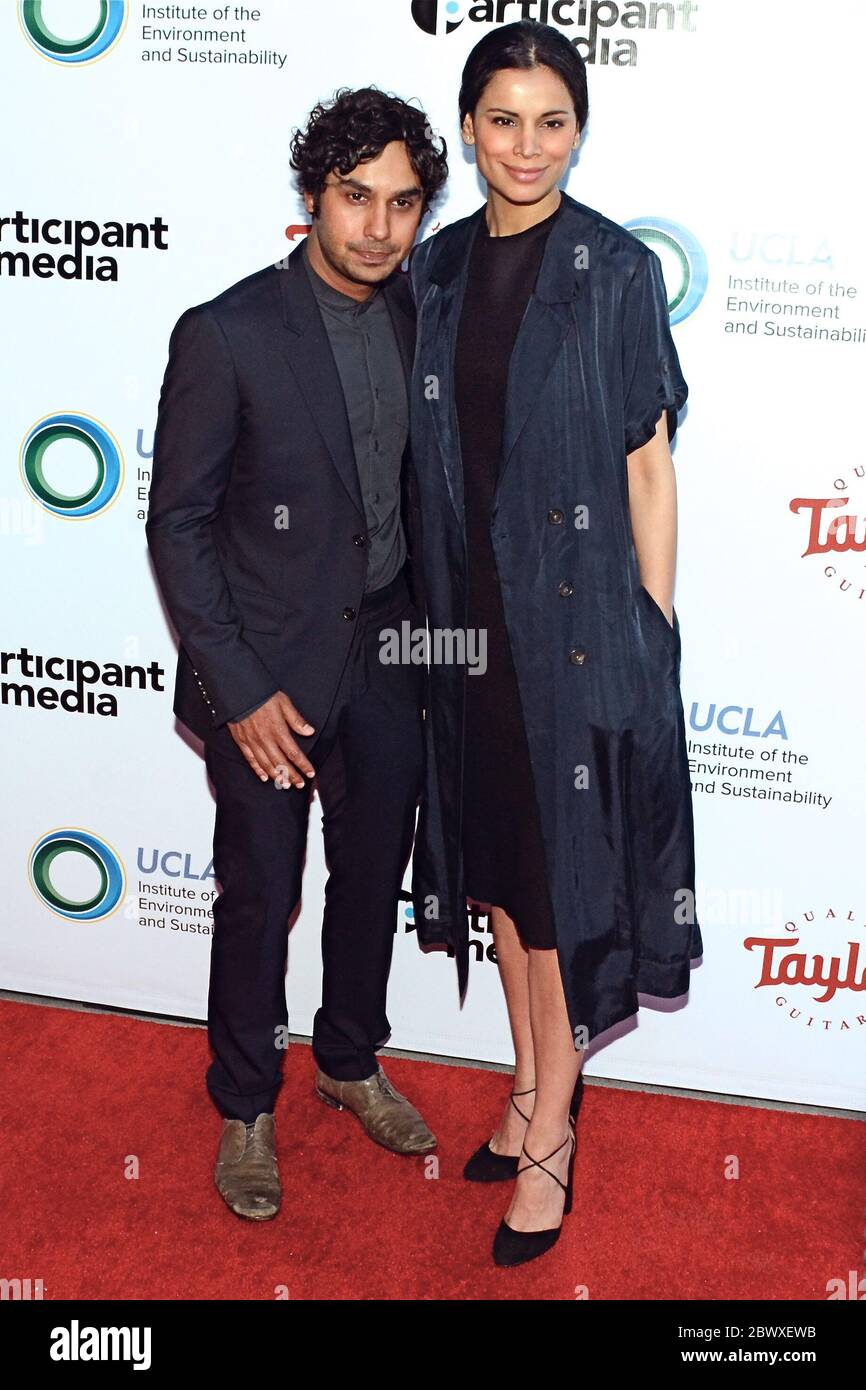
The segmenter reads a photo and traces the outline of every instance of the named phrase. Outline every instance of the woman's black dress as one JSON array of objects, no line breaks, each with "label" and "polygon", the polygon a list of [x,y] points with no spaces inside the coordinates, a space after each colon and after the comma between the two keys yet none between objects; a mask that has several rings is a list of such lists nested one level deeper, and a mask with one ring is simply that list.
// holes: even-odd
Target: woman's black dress
[{"label": "woman's black dress", "polygon": [[556,947],[547,871],[533,776],[518,686],[504,616],[501,592],[490,531],[490,518],[500,463],[508,366],[516,336],[541,263],[547,236],[563,204],[554,213],[521,233],[491,238],[483,217],[472,251],[455,352],[455,385],[463,474],[468,563],[468,628],[486,631],[486,673],[465,675],[466,704],[462,830],[465,892],[474,900],[503,908],[513,920],[524,945],[552,950]]}]

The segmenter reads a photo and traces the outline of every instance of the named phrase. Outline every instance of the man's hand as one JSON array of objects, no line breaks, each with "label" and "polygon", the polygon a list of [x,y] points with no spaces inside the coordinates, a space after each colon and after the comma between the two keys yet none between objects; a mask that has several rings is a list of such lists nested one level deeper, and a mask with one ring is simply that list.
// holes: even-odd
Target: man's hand
[{"label": "man's hand", "polygon": [[315,731],[301,715],[285,693],[279,691],[245,718],[236,722],[228,721],[228,728],[252,769],[261,780],[266,781],[273,779],[283,788],[289,783],[299,788],[305,787],[304,777],[313,778],[316,771],[292,737],[292,731],[307,735]]}]

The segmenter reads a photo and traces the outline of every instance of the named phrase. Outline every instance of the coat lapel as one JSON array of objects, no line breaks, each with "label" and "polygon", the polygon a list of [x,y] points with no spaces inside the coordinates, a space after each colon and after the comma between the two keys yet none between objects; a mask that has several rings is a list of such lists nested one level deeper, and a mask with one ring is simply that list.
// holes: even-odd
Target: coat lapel
[{"label": "coat lapel", "polygon": [[398,271],[395,276],[390,278],[384,289],[385,302],[389,311],[407,383],[407,390],[412,371],[415,340],[415,317],[408,280],[408,276]]},{"label": "coat lapel", "polygon": [[458,518],[463,522],[463,483],[454,376],[454,365],[457,333],[466,285],[470,252],[484,213],[483,206],[455,228],[447,253],[439,258],[431,276],[430,286],[419,309],[419,360],[422,365],[425,400],[429,390],[439,394],[430,400],[432,420],[451,502]]},{"label": "coat lapel", "polygon": [[[510,360],[506,394],[503,447],[497,486],[498,490],[514,451],[558,354],[575,321],[573,307],[581,292],[575,264],[574,225],[567,206],[553,224],[546,244],[535,289],[528,302]],[[423,373],[438,378],[444,408],[432,410],[433,424],[452,503],[459,518],[463,521],[463,484],[453,375],[457,333],[465,291],[470,253],[485,210],[483,206],[467,219],[434,269],[420,315],[422,325]],[[563,193],[566,203],[574,201]]]},{"label": "coat lapel", "polygon": [[507,385],[502,454],[497,489],[501,484],[516,446],[567,335],[574,325],[573,303],[580,297],[579,275],[575,268],[574,234],[567,208],[563,208],[548,235],[534,291],[528,301],[510,360]]}]

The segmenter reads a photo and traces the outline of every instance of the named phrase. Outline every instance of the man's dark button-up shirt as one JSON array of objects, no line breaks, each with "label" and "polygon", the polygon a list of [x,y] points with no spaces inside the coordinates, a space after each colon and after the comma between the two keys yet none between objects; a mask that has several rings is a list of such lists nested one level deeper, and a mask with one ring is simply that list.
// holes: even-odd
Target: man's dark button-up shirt
[{"label": "man's dark button-up shirt", "polygon": [[403,567],[407,552],[400,513],[401,462],[408,434],[408,403],[403,367],[387,304],[380,287],[375,287],[368,298],[359,302],[328,285],[310,266],[305,244],[304,261],[326,329],[342,383],[366,518],[369,555],[365,592],[371,592],[387,585]]}]

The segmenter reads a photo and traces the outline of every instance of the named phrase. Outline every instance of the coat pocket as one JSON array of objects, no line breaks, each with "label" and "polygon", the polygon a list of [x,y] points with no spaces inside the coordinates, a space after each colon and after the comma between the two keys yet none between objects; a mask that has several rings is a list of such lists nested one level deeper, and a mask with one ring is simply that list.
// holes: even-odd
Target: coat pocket
[{"label": "coat pocket", "polygon": [[673,625],[669,623],[666,616],[656,601],[645,586],[641,584],[639,590],[645,608],[649,613],[651,622],[664,633],[664,637],[672,651],[676,652],[679,647],[680,636],[678,619],[674,607],[673,611]]},{"label": "coat pocket", "polygon": [[280,634],[286,631],[288,623],[287,606],[280,600],[266,593],[250,590],[232,584],[231,588],[232,596],[242,617],[244,629],[257,632]]},{"label": "coat pocket", "polygon": [[675,608],[673,610],[673,626],[669,623],[664,613],[644,585],[640,585],[638,590],[639,596],[639,603],[643,610],[646,622],[642,624],[645,642],[650,649],[661,653],[660,659],[674,686],[678,689],[680,680],[681,648],[680,628]]}]

